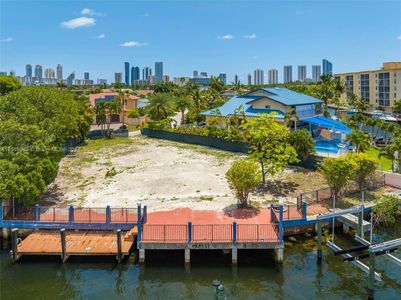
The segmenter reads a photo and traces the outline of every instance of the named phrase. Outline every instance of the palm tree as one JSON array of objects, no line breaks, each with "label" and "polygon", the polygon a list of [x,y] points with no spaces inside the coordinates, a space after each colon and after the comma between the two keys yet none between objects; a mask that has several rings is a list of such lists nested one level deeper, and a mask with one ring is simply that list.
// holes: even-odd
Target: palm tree
[{"label": "palm tree", "polygon": [[345,81],[338,78],[335,78],[332,82],[334,92],[334,96],[333,101],[336,105],[337,107],[337,116],[339,119],[339,110],[341,102],[341,95],[345,93],[347,89],[347,85],[346,85]]},{"label": "palm tree", "polygon": [[151,119],[159,121],[165,119],[174,113],[174,109],[172,97],[170,94],[160,93],[155,93],[157,94],[150,95],[149,98],[149,102],[147,106],[147,111]]},{"label": "palm tree", "polygon": [[377,127],[378,121],[380,119],[376,119],[374,118],[370,117],[366,119],[365,124],[365,125],[370,127],[370,129],[371,137],[374,138],[374,133],[376,125]]},{"label": "palm tree", "polygon": [[299,116],[298,116],[295,108],[291,108],[290,110],[285,113],[284,119],[287,125],[287,127],[290,127],[292,120],[294,123],[294,129],[297,130],[297,121],[299,120]]},{"label": "palm tree", "polygon": [[182,96],[178,97],[175,97],[174,100],[175,104],[175,108],[181,112],[181,125],[185,123],[185,111],[190,109],[191,108],[193,104],[192,99],[190,96]]},{"label": "palm tree", "polygon": [[121,105],[122,119],[122,127],[125,127],[125,111],[127,103],[130,98],[130,94],[129,94],[125,92],[120,90],[119,92],[118,90],[118,96],[116,97],[118,101],[119,101]]},{"label": "palm tree", "polygon": [[220,80],[220,78],[212,75],[210,85],[210,89],[212,89],[220,93],[224,90],[224,82]]},{"label": "palm tree", "polygon": [[347,135],[347,141],[351,143],[355,146],[355,152],[359,153],[362,152],[366,151],[371,145],[372,140],[370,136],[366,133],[360,130],[356,129],[351,133]]},{"label": "palm tree", "polygon": [[57,83],[57,87],[62,90],[68,86],[63,82],[65,81],[58,81]]},{"label": "palm tree", "polygon": [[329,74],[325,74],[321,76],[321,80],[317,85],[315,89],[315,92],[316,96],[324,102],[324,116],[326,117],[330,117],[329,113],[328,112],[328,105],[333,99],[335,95],[335,90],[333,84],[333,76]]},{"label": "palm tree", "polygon": [[102,101],[97,103],[96,102],[95,108],[96,124],[99,126],[101,126],[101,131],[102,137],[104,134],[104,128],[106,121],[106,105],[104,101]]}]

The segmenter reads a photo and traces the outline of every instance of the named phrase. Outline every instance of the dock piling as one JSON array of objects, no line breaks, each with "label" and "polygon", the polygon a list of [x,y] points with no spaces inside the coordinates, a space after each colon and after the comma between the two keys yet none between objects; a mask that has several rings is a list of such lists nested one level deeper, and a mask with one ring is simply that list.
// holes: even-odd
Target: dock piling
[{"label": "dock piling", "polygon": [[187,248],[185,250],[184,256],[185,264],[189,264],[190,262],[190,250],[191,249]]},{"label": "dock piling", "polygon": [[238,258],[237,260],[238,249],[235,247],[233,247],[232,250],[232,263],[233,265],[237,264]]},{"label": "dock piling", "polygon": [[374,252],[370,252],[369,255],[369,260],[370,264],[369,271],[368,293],[368,300],[373,300],[374,298],[374,293],[375,275],[375,254]]},{"label": "dock piling", "polygon": [[12,258],[14,264],[18,259],[19,258],[18,253],[18,230],[17,228],[13,228],[11,231],[12,250]]},{"label": "dock piling", "polygon": [[139,263],[144,263],[145,261],[145,249],[139,249]]},{"label": "dock piling", "polygon": [[317,224],[317,256],[318,262],[321,262],[322,258],[322,224],[318,219]]},{"label": "dock piling", "polygon": [[117,229],[117,257],[118,263],[121,263],[122,259],[122,246],[121,233],[121,229]]},{"label": "dock piling", "polygon": [[39,204],[35,204],[35,221],[38,222],[39,222],[40,218],[40,209]]},{"label": "dock piling", "polygon": [[60,228],[61,245],[61,257],[63,264],[66,261],[67,257],[66,240],[66,232],[65,228],[62,228],[61,230]]}]

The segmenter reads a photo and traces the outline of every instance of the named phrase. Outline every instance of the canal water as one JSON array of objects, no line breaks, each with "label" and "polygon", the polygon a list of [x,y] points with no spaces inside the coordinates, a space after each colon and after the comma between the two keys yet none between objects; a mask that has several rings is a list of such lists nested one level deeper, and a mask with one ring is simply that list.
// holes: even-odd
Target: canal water
[{"label": "canal water", "polygon": [[[136,299],[215,299],[212,283],[213,279],[218,279],[224,285],[227,299],[366,299],[367,275],[350,263],[344,263],[340,257],[333,256],[331,250],[325,249],[322,265],[317,264],[314,240],[298,238],[296,243],[286,243],[283,266],[274,263],[274,255],[268,251],[239,251],[239,267],[233,268],[230,264],[230,254],[224,254],[220,251],[212,252],[191,252],[191,267],[186,269],[183,264],[184,256],[183,251],[167,252],[148,252],[145,268],[134,263],[132,258],[127,260],[121,265],[116,264],[114,259],[96,258],[69,258],[67,263],[61,264],[59,258],[23,258],[18,264],[12,264],[9,253],[3,250],[0,255],[1,263],[0,275],[1,279],[0,299]],[[401,299],[401,268],[391,263],[383,257],[377,257],[377,270],[383,274],[383,282],[376,284],[376,299]],[[390,229],[375,234],[375,240],[380,241],[401,237],[401,221]],[[336,236],[336,243],[345,247],[356,245],[350,236],[342,236],[339,232]],[[401,250],[395,255],[401,259]]]}]

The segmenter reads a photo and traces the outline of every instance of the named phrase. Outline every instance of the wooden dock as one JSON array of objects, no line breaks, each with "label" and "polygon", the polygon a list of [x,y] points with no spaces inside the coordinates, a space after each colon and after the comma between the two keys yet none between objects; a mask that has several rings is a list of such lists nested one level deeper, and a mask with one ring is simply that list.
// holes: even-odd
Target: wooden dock
[{"label": "wooden dock", "polygon": [[[32,233],[17,245],[17,258],[26,255],[60,255],[64,261],[70,256],[74,255],[77,256],[91,255],[108,256],[119,256],[118,233],[111,231],[67,231],[65,234],[65,254],[63,254],[62,247],[62,236],[59,231],[49,230],[41,230]],[[137,226],[129,231],[121,232],[121,260],[124,256],[128,255],[137,235]]]}]

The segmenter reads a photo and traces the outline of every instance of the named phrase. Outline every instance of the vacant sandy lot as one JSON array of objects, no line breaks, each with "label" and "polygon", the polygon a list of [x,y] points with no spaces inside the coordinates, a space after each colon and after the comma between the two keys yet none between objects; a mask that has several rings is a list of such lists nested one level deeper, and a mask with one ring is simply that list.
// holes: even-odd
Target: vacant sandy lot
[{"label": "vacant sandy lot", "polygon": [[[148,138],[141,136],[137,136],[127,139],[120,139],[91,141],[86,145],[78,148],[76,154],[65,158],[61,161],[59,173],[55,181],[49,188],[44,199],[58,205],[70,205],[93,207],[104,207],[108,204],[112,207],[134,207],[138,201],[148,205],[149,210],[164,210],[182,207],[190,207],[194,209],[224,209],[236,203],[235,197],[229,188],[225,177],[225,173],[233,160],[239,157],[239,155],[198,146]],[[308,190],[321,187],[322,180],[316,173],[297,168],[289,168],[276,178],[276,183],[267,189],[251,196],[252,204],[259,206],[266,206],[273,201],[284,199],[293,203],[295,194],[301,190]],[[308,187],[301,186],[303,181],[308,182]]]}]

